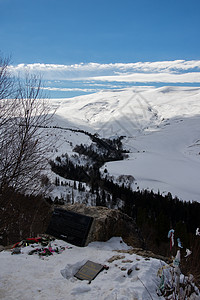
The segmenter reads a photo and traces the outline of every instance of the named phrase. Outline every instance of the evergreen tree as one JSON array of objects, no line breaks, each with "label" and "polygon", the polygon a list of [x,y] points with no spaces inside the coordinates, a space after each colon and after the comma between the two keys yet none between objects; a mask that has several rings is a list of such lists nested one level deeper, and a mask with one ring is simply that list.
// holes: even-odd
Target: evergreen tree
[{"label": "evergreen tree", "polygon": [[101,204],[102,206],[106,206],[106,195],[104,189],[102,192]]},{"label": "evergreen tree", "polygon": [[75,190],[77,189],[76,182],[75,180],[74,182],[74,186],[73,186]]},{"label": "evergreen tree", "polygon": [[82,191],[82,185],[80,181],[79,180],[78,186],[78,190],[79,192]]}]

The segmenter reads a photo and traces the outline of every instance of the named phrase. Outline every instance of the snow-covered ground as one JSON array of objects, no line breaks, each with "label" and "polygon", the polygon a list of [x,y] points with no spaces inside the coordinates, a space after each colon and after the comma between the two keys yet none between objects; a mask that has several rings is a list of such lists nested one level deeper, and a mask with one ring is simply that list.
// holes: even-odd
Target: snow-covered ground
[{"label": "snow-covered ground", "polygon": [[[199,175],[200,163],[200,88],[190,87],[167,87],[155,88],[136,87],[122,90],[101,91],[99,93],[67,99],[51,99],[52,106],[58,108],[55,116],[54,125],[85,130],[93,133],[97,133],[102,137],[125,136],[124,140],[124,147],[130,151],[129,159],[124,161],[112,162],[106,164],[109,175],[117,177],[122,174],[131,175],[135,178],[134,188],[138,187],[166,193],[171,192],[173,196],[177,196],[185,201],[194,200],[200,202],[200,179]],[[72,155],[73,146],[82,143],[91,143],[90,138],[82,133],[75,133],[60,129],[57,138],[56,152],[54,152],[54,156],[67,152]]]},{"label": "snow-covered ground", "polygon": [[[90,144],[91,140],[88,135],[82,132],[73,132],[65,128],[81,129],[93,133],[99,133],[101,137],[124,136],[124,147],[130,151],[128,160],[106,163],[102,170],[107,168],[109,175],[116,178],[122,175],[131,175],[136,179],[132,184],[133,188],[147,188],[162,192],[169,192],[185,200],[196,200],[200,202],[200,173],[200,88],[168,87],[162,88],[131,88],[118,91],[103,91],[95,94],[68,99],[51,99],[52,107],[58,107],[52,125],[60,128],[46,128],[51,144],[49,150],[53,159],[65,153],[70,156],[74,155],[73,149],[76,144]],[[0,299],[13,300],[45,299],[56,300],[94,299],[105,300],[133,300],[163,299],[155,294],[159,283],[157,272],[164,262],[152,258],[148,260],[135,254],[121,253],[112,250],[128,249],[127,245],[120,243],[121,238],[113,238],[107,242],[94,242],[83,248],[71,245],[57,239],[51,246],[64,246],[65,250],[60,254],[56,254],[42,259],[35,255],[30,256],[26,253],[34,248],[29,246],[22,249],[23,253],[12,255],[10,251],[4,251],[0,253]],[[73,276],[87,259],[101,264],[110,266],[108,270],[103,270],[89,285],[87,281],[80,281]],[[73,181],[63,179],[64,185],[57,188],[51,193],[55,196],[72,190]],[[114,255],[125,256],[110,263],[107,261]],[[51,173],[50,169],[46,171],[53,183],[56,175]],[[132,270],[131,275],[127,274],[128,269]],[[67,275],[68,279],[64,278],[62,274]]]},{"label": "snow-covered ground", "polygon": [[117,177],[123,173],[127,175],[132,175],[135,177],[137,185],[135,187],[139,186],[142,189],[153,189],[156,193],[159,189],[163,193],[171,192],[174,197],[175,195],[184,200],[195,200],[200,202],[200,179],[199,175],[200,169],[200,157],[199,153],[200,149],[200,145],[196,142],[200,133],[197,125],[200,120],[199,116],[198,117],[182,119],[182,121],[170,121],[171,124],[157,131],[145,133],[142,135],[127,141],[128,146],[138,149],[137,151],[130,154],[128,160],[116,162],[111,162],[106,164],[106,167],[109,173]]},{"label": "snow-covered ground", "polygon": [[[55,243],[57,246],[72,247],[71,249],[67,248],[60,254],[55,254],[42,259],[36,254],[28,256],[28,252],[34,249],[30,246],[22,248],[22,253],[11,255],[11,251],[7,250],[0,253],[0,299],[11,300],[27,300],[31,299],[38,300],[42,299],[55,300],[62,300],[66,299],[73,300],[77,299],[116,300],[128,300],[132,299],[136,300],[161,299],[165,299],[156,295],[156,292],[160,280],[157,276],[158,269],[165,263],[153,258],[146,259],[135,254],[119,253],[113,250],[125,250],[130,248],[119,238],[113,238],[107,242],[94,242],[83,248],[74,246],[60,240],[55,240],[52,244],[53,249]],[[104,270],[89,284],[87,280],[81,281],[75,278],[74,275],[78,270],[87,260],[109,266],[109,270]],[[110,263],[107,260],[118,254],[119,258]],[[130,275],[126,274],[129,269],[133,270]]]}]

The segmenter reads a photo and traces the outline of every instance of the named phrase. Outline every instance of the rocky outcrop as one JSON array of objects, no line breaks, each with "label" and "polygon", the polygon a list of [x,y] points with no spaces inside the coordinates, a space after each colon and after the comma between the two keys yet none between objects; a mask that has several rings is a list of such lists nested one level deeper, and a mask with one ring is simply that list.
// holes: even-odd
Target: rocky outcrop
[{"label": "rocky outcrop", "polygon": [[134,249],[124,250],[115,250],[116,252],[121,253],[127,253],[131,255],[133,254],[137,254],[138,255],[146,258],[147,261],[150,258],[154,258],[164,261],[169,264],[170,263],[172,263],[172,260],[167,257],[162,256],[154,253],[151,251],[140,248],[132,248]]},{"label": "rocky outcrop", "polygon": [[139,236],[137,227],[133,219],[118,210],[113,209],[109,209],[105,207],[99,207],[87,206],[83,204],[76,204],[72,205],[65,205],[60,207],[63,209],[81,214],[92,217],[94,218],[86,243],[86,245],[91,242],[96,241],[108,241],[111,237],[115,236],[122,237],[125,242],[130,245],[134,247],[143,247],[143,241]]}]

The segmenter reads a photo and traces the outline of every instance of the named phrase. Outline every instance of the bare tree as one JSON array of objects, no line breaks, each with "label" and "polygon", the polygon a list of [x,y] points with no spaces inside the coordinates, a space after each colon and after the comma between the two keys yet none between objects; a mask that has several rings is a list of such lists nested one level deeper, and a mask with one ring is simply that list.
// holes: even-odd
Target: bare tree
[{"label": "bare tree", "polygon": [[45,129],[51,121],[52,116],[48,102],[43,98],[41,86],[41,79],[37,76],[32,76],[26,75],[25,79],[21,80],[12,77],[8,70],[8,60],[0,60],[0,146],[0,191],[2,192],[11,186],[15,191],[19,191],[25,193],[33,193],[37,194],[41,192],[40,187],[42,171],[45,169],[48,163],[47,159],[48,143],[45,133]]},{"label": "bare tree", "polygon": [[0,55],[0,128],[4,125],[9,121],[12,114],[16,107],[13,101],[9,101],[8,99],[11,98],[15,98],[15,94],[16,88],[15,82],[16,82],[9,69],[10,58],[2,58]]},{"label": "bare tree", "polygon": [[0,100],[5,99],[11,96],[13,93],[14,82],[11,74],[9,71],[10,58],[4,58],[0,56]]}]

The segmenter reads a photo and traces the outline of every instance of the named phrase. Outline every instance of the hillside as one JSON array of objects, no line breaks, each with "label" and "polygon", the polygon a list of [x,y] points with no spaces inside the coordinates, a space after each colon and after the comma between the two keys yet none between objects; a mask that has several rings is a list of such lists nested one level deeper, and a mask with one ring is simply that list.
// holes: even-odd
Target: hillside
[{"label": "hillside", "polygon": [[[199,177],[200,157],[200,133],[199,129],[200,107],[200,88],[164,87],[162,88],[137,88],[118,91],[103,91],[96,94],[68,99],[58,99],[50,100],[53,109],[57,108],[52,125],[44,128],[45,134],[49,140],[49,153],[52,161],[45,173],[48,177],[47,188],[49,195],[54,202],[62,200],[66,203],[82,202],[88,205],[97,205],[99,195],[107,199],[106,206],[114,208],[122,208],[135,219],[145,241],[146,248],[166,256],[176,255],[177,242],[172,252],[169,253],[169,241],[166,235],[172,223],[175,229],[175,238],[180,237],[184,247],[181,251],[181,272],[194,272],[196,283],[199,284],[199,237],[194,235],[198,223],[199,206],[190,204],[189,201],[194,200],[200,202]],[[22,248],[20,254],[12,255],[10,249],[0,253],[0,298],[5,299],[81,299],[127,300],[132,299],[165,299],[157,289],[162,286],[162,275],[165,274],[165,292],[171,295],[175,277],[170,275],[170,269],[163,260],[141,256],[123,242],[120,237],[114,237],[106,242],[94,242],[83,248],[77,247],[60,240],[56,240],[48,244],[54,255],[38,257],[39,244]],[[76,279],[73,274],[88,260],[108,266],[90,283]],[[160,194],[147,193],[144,189],[158,191],[162,194],[170,193],[188,201],[188,204],[176,201],[170,196],[162,198]],[[191,283],[190,278],[181,274],[180,280],[183,286]],[[199,299],[198,290],[192,285],[193,298],[186,299]],[[191,246],[192,254],[189,258],[184,257],[186,248]],[[17,222],[11,210],[10,221],[14,227]],[[19,212],[18,224],[23,215]],[[31,251],[36,251],[32,256],[27,254]],[[160,268],[161,276],[156,276]],[[92,186],[94,178],[96,187]],[[60,254],[55,253],[58,247]]]},{"label": "hillside", "polygon": [[[166,264],[158,259],[142,257],[136,254],[130,253],[123,253],[123,251],[128,252],[129,247],[119,238],[113,238],[106,242],[94,242],[83,248],[74,246],[60,240],[56,240],[51,243],[52,249],[63,247],[60,254],[54,253],[50,256],[43,256],[39,257],[36,253],[32,255],[27,255],[30,251],[40,246],[36,244],[21,249],[22,253],[20,254],[11,255],[11,251],[4,251],[0,253],[0,276],[1,280],[0,287],[0,299],[7,299],[5,300],[18,299],[24,300],[31,299],[50,299],[55,300],[68,299],[73,300],[80,299],[116,300],[114,299],[125,300],[135,299],[133,300],[164,299],[163,297],[158,297],[156,293],[161,280],[157,276],[158,269]],[[81,281],[74,277],[79,268],[88,260],[108,266],[109,270],[103,270],[89,285],[88,280]],[[133,271],[129,274],[127,273],[130,269]],[[122,250],[121,253],[116,251]]]},{"label": "hillside", "polygon": [[[164,194],[169,192],[174,196],[178,196],[180,199],[190,201],[200,201],[199,179],[198,178],[200,163],[200,135],[199,128],[200,106],[200,88],[188,87],[176,87],[146,88],[139,87],[137,88],[131,88],[118,91],[104,91],[90,95],[67,99],[57,99],[51,100],[53,107],[57,107],[57,109],[54,121],[54,125],[64,128],[71,128],[84,130],[93,133],[98,133],[100,137],[109,137],[124,136],[123,143],[124,148],[130,152],[127,160],[107,163],[101,170],[107,169],[110,176],[112,176],[116,179],[120,174],[131,175],[136,179],[132,187],[134,189],[152,189],[156,192],[159,191]],[[92,142],[87,135],[79,132],[74,133],[61,129],[55,131],[59,141],[57,141],[56,152],[54,156],[65,153],[72,154],[72,150],[75,145],[80,143],[87,144]]]}]

